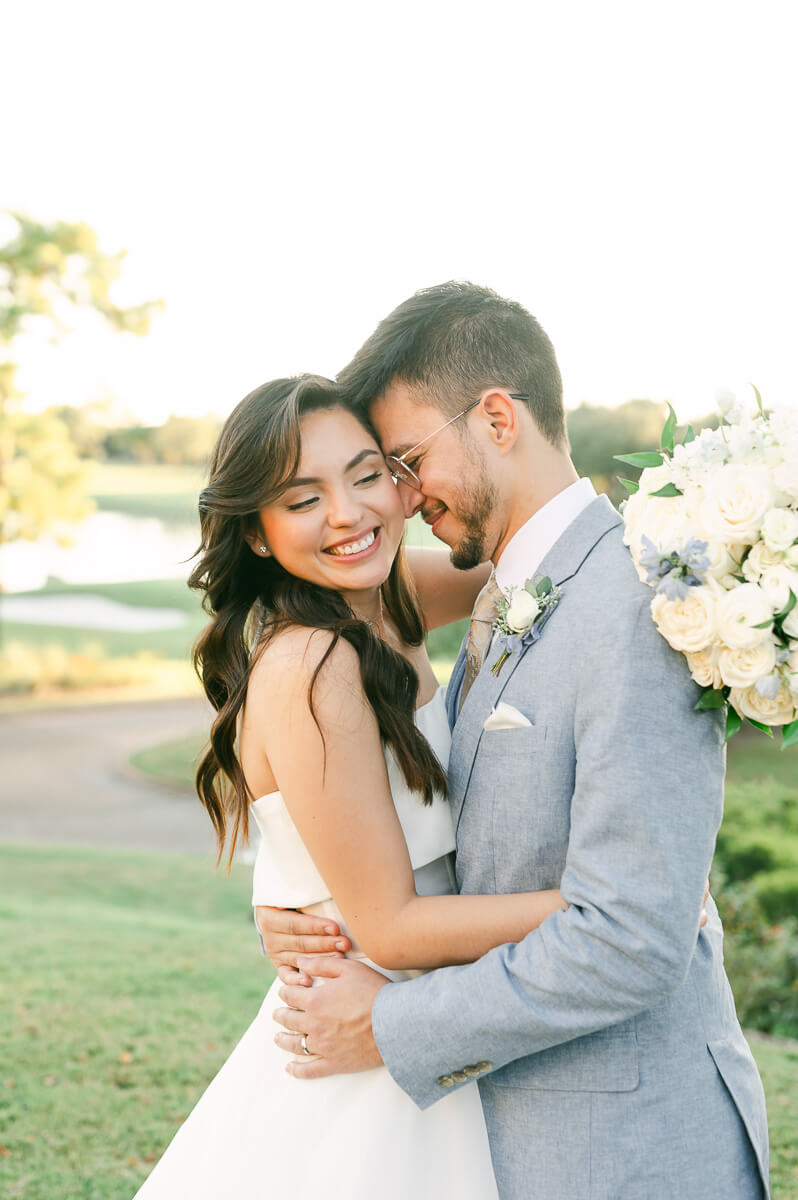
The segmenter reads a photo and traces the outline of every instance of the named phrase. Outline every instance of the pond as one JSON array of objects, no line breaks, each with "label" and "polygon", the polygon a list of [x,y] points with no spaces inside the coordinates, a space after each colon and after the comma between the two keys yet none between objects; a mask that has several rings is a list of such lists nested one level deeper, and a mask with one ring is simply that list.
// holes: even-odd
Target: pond
[{"label": "pond", "polygon": [[42,588],[50,577],[72,584],[101,583],[187,577],[190,567],[189,560],[196,550],[199,538],[197,524],[176,525],[153,517],[138,517],[111,511],[97,511],[67,530],[68,545],[51,537],[44,537],[34,542],[16,542],[2,547],[0,554],[0,577],[5,592],[29,591]]},{"label": "pond", "polygon": [[103,596],[87,594],[75,595],[46,595],[36,596],[5,596],[0,599],[0,612],[5,621],[13,623],[131,632],[148,632],[177,628],[187,623],[187,615],[179,610],[123,604]]}]

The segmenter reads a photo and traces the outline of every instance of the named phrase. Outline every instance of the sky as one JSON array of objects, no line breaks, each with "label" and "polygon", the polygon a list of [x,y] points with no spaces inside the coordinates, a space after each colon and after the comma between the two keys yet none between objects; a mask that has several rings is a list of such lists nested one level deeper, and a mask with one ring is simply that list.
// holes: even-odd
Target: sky
[{"label": "sky", "polygon": [[794,147],[798,95],[792,1],[542,2],[538,0],[271,3],[140,0],[134,5],[29,0],[0,16],[0,35],[7,46],[0,88],[4,124],[0,205],[43,219],[87,220],[108,252],[128,249],[120,302],[160,297],[166,304],[145,340],[109,335],[88,321],[60,348],[28,344],[21,377],[33,407],[113,398],[118,409],[153,424],[177,414],[227,413],[247,391],[267,379],[306,370],[334,375],[387,312],[416,289],[452,278],[471,279],[524,303],[550,332],[562,368],[566,404],[614,404],[639,396],[670,400],[683,420],[712,410],[718,393],[756,383],[767,402],[797,405],[798,197]]}]

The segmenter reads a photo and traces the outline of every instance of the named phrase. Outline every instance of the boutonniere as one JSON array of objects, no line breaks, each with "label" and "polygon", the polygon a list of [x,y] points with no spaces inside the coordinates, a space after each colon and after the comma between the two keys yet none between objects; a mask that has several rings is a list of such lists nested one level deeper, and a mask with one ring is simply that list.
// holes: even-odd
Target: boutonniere
[{"label": "boutonniere", "polygon": [[493,628],[501,643],[502,649],[499,657],[491,668],[493,674],[498,675],[505,661],[514,653],[538,640],[545,622],[557,606],[562,595],[562,588],[554,585],[549,577],[537,577],[533,580],[527,580],[522,588],[512,588],[509,594],[500,598],[497,605],[498,614]]}]

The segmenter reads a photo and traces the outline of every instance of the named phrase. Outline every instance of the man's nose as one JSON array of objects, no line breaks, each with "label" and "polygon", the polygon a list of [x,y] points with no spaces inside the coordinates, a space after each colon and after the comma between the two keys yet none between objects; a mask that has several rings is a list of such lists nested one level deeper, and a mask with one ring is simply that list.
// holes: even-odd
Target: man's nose
[{"label": "man's nose", "polygon": [[397,484],[406,519],[412,517],[421,509],[424,497],[422,492],[404,480],[400,478]]}]

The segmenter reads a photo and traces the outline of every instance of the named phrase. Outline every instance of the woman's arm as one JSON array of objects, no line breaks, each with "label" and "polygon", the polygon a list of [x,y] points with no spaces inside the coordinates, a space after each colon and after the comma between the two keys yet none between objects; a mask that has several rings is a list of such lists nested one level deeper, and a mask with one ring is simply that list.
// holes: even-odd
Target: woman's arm
[{"label": "woman's arm", "polygon": [[427,629],[435,629],[470,615],[477,595],[489,578],[491,563],[485,563],[467,571],[459,570],[452,565],[448,550],[431,547],[407,547],[405,552],[419,595]]},{"label": "woman's arm", "polygon": [[506,895],[418,897],[408,851],[392,799],[377,721],[362,691],[357,655],[349,643],[339,641],[317,679],[313,703],[324,740],[308,708],[308,684],[330,641],[327,634],[296,630],[282,635],[260,660],[250,683],[243,735],[257,733],[282,795],[302,839],[341,910],[353,938],[368,956],[385,968],[428,967],[471,962],[496,945],[520,940],[563,904],[558,891]]}]

